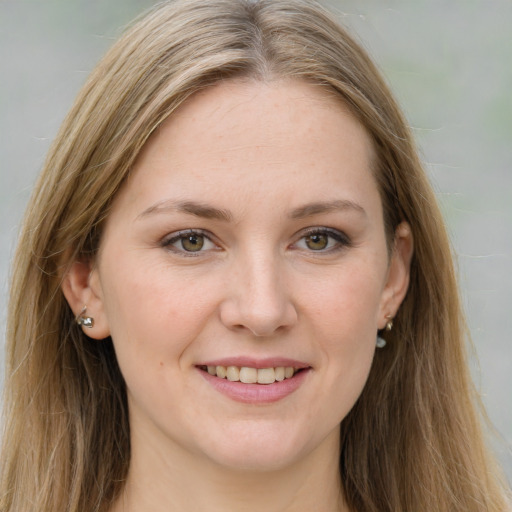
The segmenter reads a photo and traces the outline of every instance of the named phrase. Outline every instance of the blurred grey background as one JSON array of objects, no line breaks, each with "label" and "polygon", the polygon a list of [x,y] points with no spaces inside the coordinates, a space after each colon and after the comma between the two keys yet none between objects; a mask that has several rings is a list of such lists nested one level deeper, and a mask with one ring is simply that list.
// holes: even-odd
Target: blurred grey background
[{"label": "blurred grey background", "polygon": [[[473,362],[474,376],[498,435],[494,444],[511,482],[512,478],[512,72],[512,0],[329,0],[330,4],[373,56],[390,83],[409,119],[446,218],[458,261],[462,294],[476,350]],[[50,143],[74,97],[97,61],[133,17],[154,3],[148,0],[0,0],[0,342],[3,349],[8,272],[19,223],[32,186]]]}]

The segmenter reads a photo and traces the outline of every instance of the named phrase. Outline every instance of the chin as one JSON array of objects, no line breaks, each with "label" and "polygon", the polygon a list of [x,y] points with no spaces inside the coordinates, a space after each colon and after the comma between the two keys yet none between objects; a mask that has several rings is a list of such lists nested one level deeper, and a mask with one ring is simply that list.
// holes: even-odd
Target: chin
[{"label": "chin", "polygon": [[280,450],[275,450],[274,447],[268,447],[264,450],[253,450],[249,452],[246,450],[235,451],[230,454],[223,453],[218,455],[218,458],[214,455],[212,459],[215,464],[231,471],[253,473],[278,472],[296,464],[302,458],[300,453],[284,453]]},{"label": "chin", "polygon": [[[204,447],[203,452],[213,463],[227,469],[242,472],[270,472],[281,471],[306,459],[327,441],[296,432],[292,432],[283,425],[276,429],[269,425],[260,425],[251,428],[246,424],[224,433],[223,439],[215,441],[208,447]],[[327,436],[337,440],[339,434],[336,429],[335,436]]]}]

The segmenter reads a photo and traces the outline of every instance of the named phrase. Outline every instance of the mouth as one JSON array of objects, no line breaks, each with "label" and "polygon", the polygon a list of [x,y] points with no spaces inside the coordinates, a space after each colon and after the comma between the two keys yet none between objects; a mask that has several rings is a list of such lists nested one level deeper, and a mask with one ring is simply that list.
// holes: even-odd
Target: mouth
[{"label": "mouth", "polygon": [[300,368],[289,366],[283,366],[260,368],[245,366],[226,366],[218,365],[214,366],[206,365],[202,365],[197,367],[212,376],[221,379],[225,379],[231,382],[240,382],[246,384],[256,384],[267,385],[293,378],[296,374],[305,370],[305,368]]}]

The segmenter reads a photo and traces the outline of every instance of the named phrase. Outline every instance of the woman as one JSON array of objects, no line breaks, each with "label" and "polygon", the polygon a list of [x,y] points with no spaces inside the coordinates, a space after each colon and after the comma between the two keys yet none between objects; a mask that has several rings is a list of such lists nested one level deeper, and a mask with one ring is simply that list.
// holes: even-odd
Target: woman
[{"label": "woman", "polygon": [[483,443],[464,354],[464,327],[445,229],[401,113],[369,58],[324,10],[310,1],[184,0],[162,4],[136,23],[102,60],[83,89],[55,141],[29,207],[15,262],[8,333],[8,376],[0,510],[130,511],[135,510],[320,510],[324,511],[505,510],[505,491]]}]

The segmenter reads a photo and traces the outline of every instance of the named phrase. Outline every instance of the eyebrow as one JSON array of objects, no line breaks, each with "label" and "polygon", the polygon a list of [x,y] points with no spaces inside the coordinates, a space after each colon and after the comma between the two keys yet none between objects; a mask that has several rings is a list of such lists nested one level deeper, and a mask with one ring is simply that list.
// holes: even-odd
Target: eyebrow
[{"label": "eyebrow", "polygon": [[353,201],[347,200],[333,200],[335,201],[323,202],[317,202],[304,205],[295,209],[290,214],[291,219],[301,219],[320,214],[328,213],[332,211],[338,211],[351,210],[359,213],[366,217],[367,215],[363,207]]},{"label": "eyebrow", "polygon": [[137,220],[153,214],[174,212],[185,213],[202,218],[219,220],[228,222],[233,220],[232,214],[228,211],[223,209],[219,209],[206,204],[190,201],[182,201],[164,200],[148,208],[137,216]]},{"label": "eyebrow", "polygon": [[[203,203],[191,201],[184,201],[164,200],[153,205],[145,210],[137,216],[137,220],[154,214],[174,212],[190,214],[200,218],[220,220],[226,222],[231,222],[234,216],[227,210],[223,209],[219,209]],[[296,208],[290,212],[289,217],[293,219],[301,219],[334,211],[352,210],[366,216],[366,212],[362,206],[350,200],[334,200],[334,201],[310,203]]]}]

